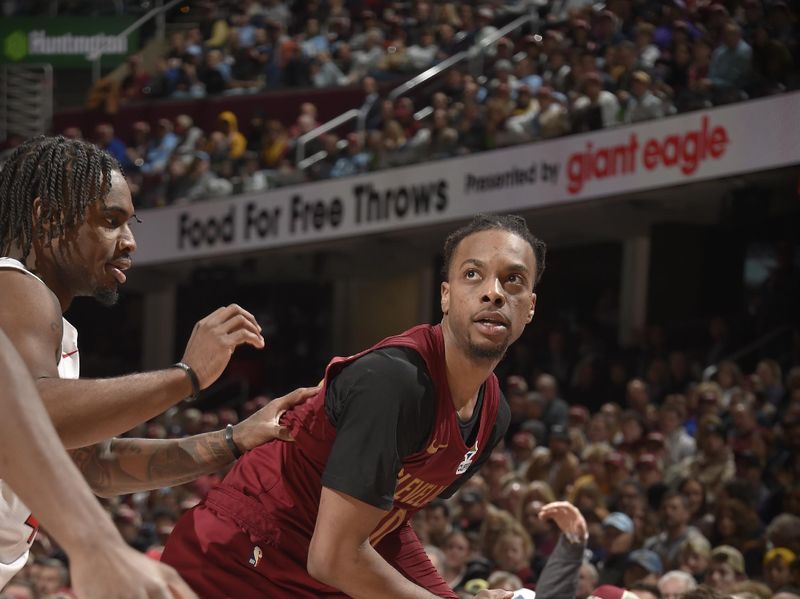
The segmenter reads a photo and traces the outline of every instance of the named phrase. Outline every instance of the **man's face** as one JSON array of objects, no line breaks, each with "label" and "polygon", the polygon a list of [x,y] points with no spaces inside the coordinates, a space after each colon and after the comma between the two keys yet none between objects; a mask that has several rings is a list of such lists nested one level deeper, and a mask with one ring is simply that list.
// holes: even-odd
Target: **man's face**
[{"label": "man's face", "polygon": [[59,569],[49,566],[43,566],[40,571],[35,583],[36,588],[39,593],[43,595],[48,595],[56,593],[63,585],[62,577]]},{"label": "man's face", "polygon": [[708,584],[717,591],[726,592],[737,582],[738,578],[736,572],[729,563],[712,560],[707,575]]},{"label": "man's face", "polygon": [[126,281],[125,271],[132,265],[130,256],[137,248],[129,222],[134,215],[131,193],[125,180],[119,172],[113,171],[111,178],[111,190],[104,202],[97,202],[88,208],[86,218],[84,222],[53,241],[52,247],[44,250],[55,264],[55,271],[60,283],[75,296],[92,296],[105,305],[114,305],[118,296],[118,286]]},{"label": "man's face", "polygon": [[673,527],[680,527],[686,525],[688,521],[689,514],[681,497],[673,497],[664,502],[663,513],[668,526]]},{"label": "man's face", "polygon": [[447,530],[448,522],[444,509],[438,508],[429,508],[426,512],[426,520],[430,532],[434,533],[441,533]]},{"label": "man's face", "polygon": [[533,287],[537,267],[533,251],[529,243],[517,235],[504,230],[492,229],[474,233],[462,239],[453,253],[446,282],[441,285],[441,303],[445,323],[460,348],[469,358],[479,361],[497,361],[503,356],[508,346],[516,340],[533,317],[536,300]]}]

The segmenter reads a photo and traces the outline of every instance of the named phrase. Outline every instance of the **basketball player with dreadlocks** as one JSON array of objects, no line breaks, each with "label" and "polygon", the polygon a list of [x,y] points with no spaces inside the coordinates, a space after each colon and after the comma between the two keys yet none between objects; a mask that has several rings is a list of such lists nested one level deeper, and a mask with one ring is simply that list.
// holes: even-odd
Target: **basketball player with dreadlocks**
[{"label": "basketball player with dreadlocks", "polygon": [[[223,371],[236,347],[245,343],[259,349],[265,344],[253,315],[235,304],[221,308],[196,323],[181,362],[164,370],[99,380],[80,379],[76,329],[61,316],[76,296],[92,296],[107,305],[117,300],[118,286],[124,283],[136,245],[129,221],[135,218],[130,192],[117,162],[107,153],[91,144],[61,137],[37,137],[22,144],[0,170],[0,276],[0,325],[28,367],[58,434],[96,494],[110,496],[182,484],[230,464],[238,455],[274,438],[290,440],[289,431],[277,422],[281,412],[307,399],[310,390],[301,389],[275,401],[235,427],[182,439],[158,440],[112,438],[157,415],[187,397],[194,396],[214,382]],[[0,480],[0,589],[24,564],[38,524],[28,509],[5,483]]]}]

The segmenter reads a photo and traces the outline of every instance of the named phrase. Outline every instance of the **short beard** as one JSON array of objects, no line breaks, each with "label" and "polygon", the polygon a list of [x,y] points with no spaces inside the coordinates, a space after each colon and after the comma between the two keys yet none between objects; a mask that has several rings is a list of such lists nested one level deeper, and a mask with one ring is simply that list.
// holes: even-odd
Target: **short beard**
[{"label": "short beard", "polygon": [[118,302],[119,296],[118,288],[113,287],[97,287],[94,291],[92,295],[94,299],[103,305],[108,307],[113,306]]},{"label": "short beard", "polygon": [[468,351],[470,356],[475,359],[483,361],[499,361],[504,356],[509,344],[502,344],[498,346],[488,347],[476,345],[470,341],[468,344]]}]

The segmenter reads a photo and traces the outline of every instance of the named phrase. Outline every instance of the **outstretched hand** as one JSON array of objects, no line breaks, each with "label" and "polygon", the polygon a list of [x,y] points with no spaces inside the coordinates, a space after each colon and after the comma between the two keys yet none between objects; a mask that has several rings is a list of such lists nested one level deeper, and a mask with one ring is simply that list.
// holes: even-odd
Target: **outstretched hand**
[{"label": "outstretched hand", "polygon": [[280,424],[280,419],[283,413],[304,402],[311,398],[319,392],[319,387],[312,388],[299,388],[284,396],[273,400],[267,405],[246,419],[234,426],[234,441],[242,451],[248,451],[264,443],[277,439],[284,441],[293,441],[290,431],[287,427]]},{"label": "outstretched hand", "polygon": [[200,389],[205,389],[217,380],[227,366],[234,351],[240,345],[247,344],[260,350],[265,346],[260,327],[251,313],[236,304],[232,304],[218,309],[196,323],[186,347],[182,361],[191,367],[197,376]]},{"label": "outstretched hand", "polygon": [[547,520],[553,520],[557,525],[563,534],[573,543],[585,543],[588,539],[588,528],[585,520],[583,516],[577,508],[569,502],[561,501],[547,504],[541,508],[538,515],[540,519]]}]

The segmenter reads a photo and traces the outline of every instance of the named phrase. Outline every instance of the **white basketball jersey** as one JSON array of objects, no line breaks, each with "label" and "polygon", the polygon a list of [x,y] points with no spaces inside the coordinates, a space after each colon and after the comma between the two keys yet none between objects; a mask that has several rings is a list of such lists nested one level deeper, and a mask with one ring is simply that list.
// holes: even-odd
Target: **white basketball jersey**
[{"label": "white basketball jersey", "polygon": [[[0,480],[0,589],[26,564],[29,548],[35,536],[38,524],[30,511],[13,492],[4,481]],[[58,367],[59,377],[64,378],[79,378],[79,356],[77,342],[77,329],[62,317],[63,327],[61,357]],[[26,269],[23,264],[12,258],[0,257],[0,269],[15,269],[24,272],[40,281],[40,279]]]}]

